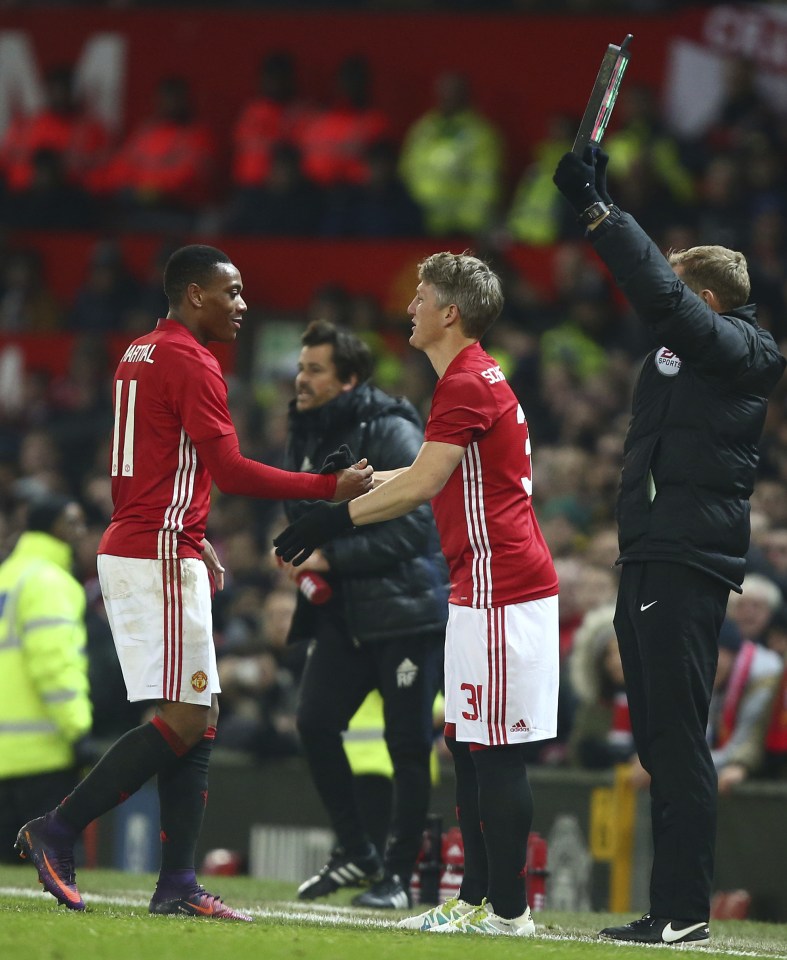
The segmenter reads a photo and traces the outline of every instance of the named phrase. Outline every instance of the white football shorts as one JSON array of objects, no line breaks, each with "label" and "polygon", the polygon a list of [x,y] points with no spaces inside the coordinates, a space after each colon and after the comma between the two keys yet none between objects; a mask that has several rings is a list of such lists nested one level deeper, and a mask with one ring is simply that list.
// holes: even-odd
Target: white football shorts
[{"label": "white football shorts", "polygon": [[166,700],[210,706],[212,694],[220,692],[212,630],[211,592],[207,568],[202,560],[194,558],[164,560],[129,558],[100,554],[97,559],[97,568],[105,606],[122,671],[129,701]]},{"label": "white football shorts", "polygon": [[450,603],[445,646],[445,721],[456,725],[456,740],[493,746],[543,740],[556,736],[559,676],[558,598],[555,596],[486,610]]}]

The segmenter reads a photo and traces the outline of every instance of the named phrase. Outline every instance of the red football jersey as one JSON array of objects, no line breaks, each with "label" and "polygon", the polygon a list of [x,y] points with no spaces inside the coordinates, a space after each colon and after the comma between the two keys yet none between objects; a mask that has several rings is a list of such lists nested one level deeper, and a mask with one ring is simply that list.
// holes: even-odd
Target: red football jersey
[{"label": "red football jersey", "polygon": [[481,608],[513,604],[555,595],[559,586],[555,569],[532,508],[532,476],[528,429],[524,413],[497,363],[477,343],[464,349],[451,363],[436,385],[424,439],[466,447],[464,458],[431,504],[451,575],[451,603]]},{"label": "red football jersey", "polygon": [[204,538],[209,510],[212,478],[197,456],[194,444],[236,432],[227,406],[227,387],[215,356],[199,342],[185,326],[175,320],[160,320],[155,330],[131,343],[120,361],[115,376],[113,392],[115,414],[111,453],[111,472],[114,509],[111,523],[102,539],[97,552],[120,556],[153,559],[201,557],[200,541]]}]

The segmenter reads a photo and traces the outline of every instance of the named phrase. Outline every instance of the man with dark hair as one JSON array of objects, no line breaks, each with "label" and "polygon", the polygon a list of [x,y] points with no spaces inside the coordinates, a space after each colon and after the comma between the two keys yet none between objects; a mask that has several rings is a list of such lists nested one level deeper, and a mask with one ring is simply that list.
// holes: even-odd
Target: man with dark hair
[{"label": "man with dark hair", "polygon": [[[387,909],[408,907],[410,879],[419,850],[428,808],[432,741],[432,706],[440,683],[443,637],[447,615],[447,574],[430,508],[426,504],[405,517],[383,524],[371,537],[359,531],[336,539],[323,550],[316,550],[301,569],[320,572],[334,589],[331,600],[314,607],[300,593],[290,640],[314,638],[303,677],[297,717],[299,731],[313,780],[328,812],[338,843],[326,867],[299,887],[299,897],[310,900],[346,886],[372,885],[353,900],[356,905]],[[354,334],[325,320],[315,320],[304,331],[290,415],[285,467],[312,472],[341,443],[363,453],[380,469],[392,469],[411,462],[424,440],[420,419],[412,404],[402,398],[391,398],[369,382],[374,363],[368,346]],[[364,827],[362,798],[358,796],[341,735],[370,691],[379,690],[383,700],[384,736],[393,768],[393,805],[389,837],[382,860]],[[284,507],[290,521],[300,516],[310,505],[290,500]]]},{"label": "man with dark hair", "polygon": [[197,244],[174,252],[164,271],[165,289],[170,299],[168,317],[129,346],[118,364],[113,387],[115,418],[111,450],[113,516],[99,546],[98,575],[130,701],[156,701],[155,718],[120,737],[88,775],[55,810],[22,826],[16,843],[21,855],[31,859],[46,890],[72,910],[85,909],[74,876],[73,843],[87,825],[157,776],[161,819],[162,856],[160,877],[150,905],[150,912],[246,921],[252,918],[228,907],[197,884],[193,862],[207,795],[208,766],[218,715],[218,679],[212,629],[210,577],[218,590],[223,587],[223,569],[205,536],[212,481],[225,493],[272,499],[294,497],[339,499],[356,495],[369,486],[371,468],[359,466],[320,476],[281,471],[243,457],[227,405],[227,387],[208,342],[234,342],[246,311],[240,273],[224,252]]},{"label": "man with dark hair", "polygon": [[716,828],[717,778],[705,733],[718,656],[718,639],[731,589],[740,593],[750,535],[749,506],[758,460],[757,446],[767,412],[767,398],[781,378],[785,364],[771,335],[757,325],[755,306],[747,303],[751,286],[743,254],[717,246],[701,246],[665,258],[632,217],[613,205],[606,190],[607,155],[589,148],[582,157],[567,152],[560,161],[553,179],[587,229],[588,239],[660,346],[647,355],[633,396],[633,412],[624,448],[623,471],[617,509],[622,570],[614,623],[622,660],[634,738],[641,763],[651,776],[651,815],[654,852],[648,914],[630,923],[601,930],[601,938],[640,943],[707,943]]},{"label": "man with dark hair", "polygon": [[[410,344],[426,353],[438,375],[424,442],[411,465],[375,474],[376,489],[341,509],[322,503],[293,522],[274,542],[281,558],[300,567],[317,546],[341,535],[343,539],[361,536],[364,526],[401,517],[431,500],[451,583],[445,646],[446,742],[454,758],[458,817],[465,848],[465,870],[459,896],[400,923],[403,927],[438,932],[533,937],[535,928],[525,894],[526,853],[534,806],[525,763],[525,744],[556,735],[559,656],[557,574],[533,512],[530,442],[525,415],[499,366],[478,343],[503,309],[501,282],[486,263],[470,255],[445,252],[432,255],[419,265],[419,283],[409,309],[413,323]],[[376,544],[376,530],[368,538]]]},{"label": "man with dark hair", "polygon": [[0,565],[0,670],[5,688],[0,703],[0,861],[10,862],[19,822],[42,815],[74,786],[92,721],[86,651],[85,592],[71,573],[73,550],[86,531],[83,509],[74,499],[58,494],[46,494],[29,503],[26,526],[9,557]]}]

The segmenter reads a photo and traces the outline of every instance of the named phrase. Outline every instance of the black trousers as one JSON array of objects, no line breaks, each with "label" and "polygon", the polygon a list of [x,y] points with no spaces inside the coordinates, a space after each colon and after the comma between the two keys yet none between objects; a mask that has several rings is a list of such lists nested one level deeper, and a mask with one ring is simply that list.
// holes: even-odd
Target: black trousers
[{"label": "black trousers", "polygon": [[[417,635],[355,646],[338,620],[323,615],[304,670],[297,713],[298,728],[314,784],[327,811],[340,845],[349,850],[356,849],[368,839],[355,793],[353,774],[346,756],[341,735],[370,690],[379,689],[384,703],[384,734],[394,770],[391,822],[384,859],[387,872],[397,874],[407,887],[421,843],[430,794],[430,757],[433,743],[432,706],[442,679],[443,634]],[[407,659],[415,667],[400,669]]]},{"label": "black trousers", "polygon": [[55,807],[72,791],[78,780],[77,768],[72,768],[34,775],[0,780],[0,863],[11,863],[20,861],[13,847],[19,830],[27,821],[41,816]]},{"label": "black trousers", "polygon": [[718,635],[726,610],[729,588],[717,579],[686,565],[655,562],[627,563],[623,567],[614,622],[623,665],[634,740],[642,764],[651,776],[651,813],[654,854],[650,887],[650,912],[654,917],[699,922],[709,919],[717,818],[717,778],[706,737],[709,706],[718,657]]}]

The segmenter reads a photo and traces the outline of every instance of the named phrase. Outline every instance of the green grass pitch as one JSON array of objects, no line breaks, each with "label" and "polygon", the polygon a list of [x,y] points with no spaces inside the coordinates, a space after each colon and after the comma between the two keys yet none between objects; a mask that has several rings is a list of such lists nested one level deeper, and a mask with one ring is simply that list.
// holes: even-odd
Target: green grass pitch
[{"label": "green grass pitch", "polygon": [[32,866],[0,867],[0,959],[5,960],[251,960],[434,960],[463,957],[481,960],[529,957],[573,960],[577,958],[642,958],[644,950],[675,951],[703,958],[756,957],[787,958],[787,926],[743,921],[713,921],[710,947],[648,947],[619,945],[594,939],[599,927],[624,918],[608,914],[544,912],[536,915],[537,935],[534,939],[470,937],[439,936],[396,929],[395,922],[407,912],[376,912],[352,908],[349,903],[354,891],[344,891],[317,903],[297,902],[292,885],[241,877],[208,877],[205,885],[232,905],[247,909],[256,918],[253,924],[148,915],[146,907],[154,885],[154,876],[106,871],[79,871],[79,888],[88,906],[84,913],[68,912],[40,889]]}]

